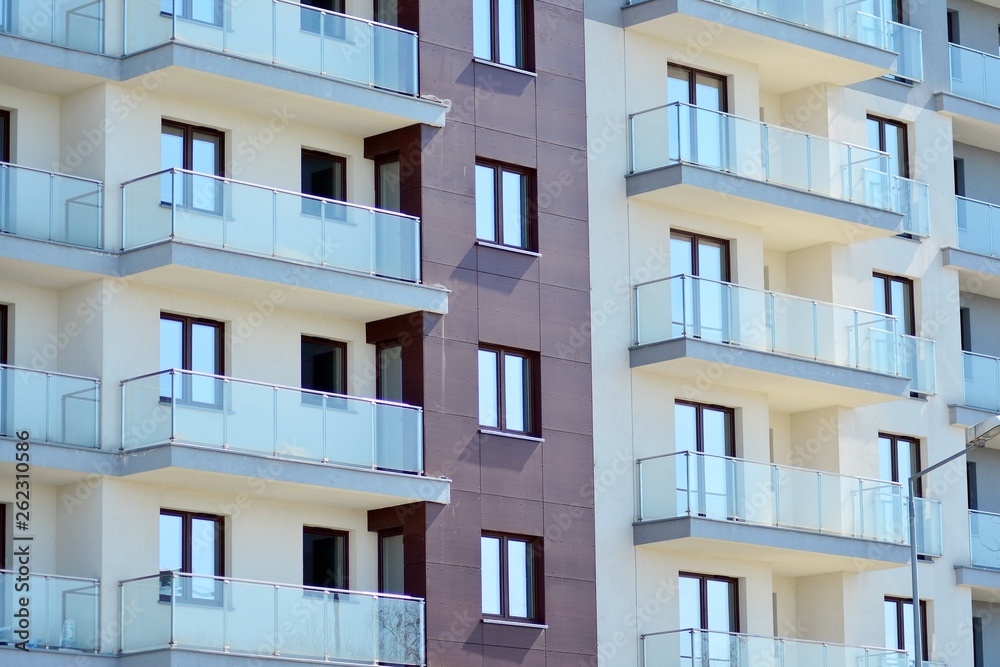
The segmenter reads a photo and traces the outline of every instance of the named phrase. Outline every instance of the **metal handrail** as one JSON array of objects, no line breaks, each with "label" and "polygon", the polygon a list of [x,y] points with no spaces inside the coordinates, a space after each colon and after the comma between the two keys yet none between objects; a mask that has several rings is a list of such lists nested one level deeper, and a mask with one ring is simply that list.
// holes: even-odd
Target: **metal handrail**
[{"label": "metal handrail", "polygon": [[103,181],[52,171],[29,167],[13,163],[0,161],[0,168],[8,167],[44,174],[51,176],[57,176],[78,181],[91,183],[103,186]]}]

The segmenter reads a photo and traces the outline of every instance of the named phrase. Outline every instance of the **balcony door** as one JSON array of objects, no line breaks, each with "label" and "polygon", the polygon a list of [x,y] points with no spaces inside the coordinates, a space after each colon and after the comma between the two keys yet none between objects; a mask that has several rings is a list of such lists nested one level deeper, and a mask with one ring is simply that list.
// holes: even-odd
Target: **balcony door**
[{"label": "balcony door", "polygon": [[675,404],[675,451],[689,453],[679,458],[676,473],[678,513],[715,519],[726,520],[736,516],[734,487],[736,472],[731,457],[735,455],[734,438],[734,414],[731,408],[678,401]]},{"label": "balcony door", "polygon": [[682,274],[697,277],[699,280],[675,279],[672,291],[673,310],[672,315],[674,337],[686,336],[727,343],[730,339],[730,297],[729,246],[728,241],[675,230],[671,234],[670,257],[672,275]]},{"label": "balcony door", "polygon": [[730,162],[729,121],[723,114],[728,112],[726,78],[720,75],[671,64],[668,68],[667,104],[680,103],[676,109],[677,117],[671,115],[670,122],[678,125],[670,128],[670,159],[676,161],[686,161],[717,169],[729,169]]},{"label": "balcony door", "polygon": [[[912,664],[914,645],[913,604],[911,599],[886,597],[884,601],[885,633],[886,639],[885,646],[890,649],[904,650],[909,654],[910,664]],[[925,660],[929,658],[927,637],[930,631],[927,625],[926,601],[920,600],[921,626],[924,630],[921,637],[922,651]]]},{"label": "balcony door", "polygon": [[738,663],[738,642],[731,634],[739,632],[738,596],[737,580],[731,578],[697,574],[682,573],[679,578],[680,628],[691,631],[690,637],[684,636],[681,641],[680,654],[682,667],[730,667]]}]

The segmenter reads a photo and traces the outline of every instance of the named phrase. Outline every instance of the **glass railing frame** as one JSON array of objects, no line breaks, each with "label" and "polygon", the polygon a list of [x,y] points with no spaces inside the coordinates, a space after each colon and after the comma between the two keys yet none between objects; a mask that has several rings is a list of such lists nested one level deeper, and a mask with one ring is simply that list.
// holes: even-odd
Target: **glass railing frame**
[{"label": "glass railing frame", "polygon": [[[185,377],[202,377],[228,384],[235,383],[260,387],[277,391],[285,391],[315,396],[324,400],[331,399],[368,404],[374,407],[381,405],[413,411],[420,416],[420,426],[417,433],[419,444],[419,470],[400,473],[410,476],[425,477],[424,460],[423,407],[394,401],[325,392],[303,388],[193,371],[174,368],[144,374],[119,381],[122,405],[126,406],[125,391],[128,383],[140,380],[168,375],[172,378],[178,375]],[[169,443],[147,444],[126,448],[127,418],[126,411],[123,406],[121,420],[122,452],[136,451],[161,446]],[[377,438],[372,437],[373,465],[363,467],[347,463],[339,463],[326,457],[315,461],[323,464],[340,465],[356,469],[380,470],[374,451],[377,446]],[[169,444],[176,444],[176,408],[179,403],[175,392],[172,388],[169,404],[171,409],[171,415]],[[205,405],[204,409],[224,411],[227,415],[230,411],[229,406],[219,406]],[[274,451],[273,456],[286,460],[294,460]],[[226,451],[227,447],[221,444],[215,449]],[[233,448],[229,451],[244,453],[243,450]],[[373,408],[373,421],[377,413]],[[171,387],[174,387],[175,380],[171,380]]]},{"label": "glass railing frame", "polygon": [[[219,26],[223,34],[223,49],[219,51],[177,37],[177,20],[199,22],[196,20],[179,17],[176,5],[180,0],[171,0],[174,10],[170,15],[171,20],[170,37],[165,41],[130,52],[129,41],[128,0],[126,0],[124,6],[122,49],[125,57],[148,51],[169,43],[179,43],[203,50],[223,53],[256,62],[265,62],[278,67],[357,85],[365,85],[370,88],[411,98],[420,98],[420,63],[419,34],[415,31],[348,14],[306,5],[290,0],[271,0],[272,41],[271,46],[272,59],[268,61],[241,54],[237,51],[230,51],[227,47],[229,29],[228,14],[232,0],[222,0],[223,25]],[[371,80],[364,84],[320,71],[303,70],[277,61],[277,50],[276,17],[278,4],[293,6],[297,9],[313,12],[320,16],[330,16],[353,22],[363,23],[373,28],[385,29],[400,34],[412,36],[414,40],[414,80],[416,89],[413,93],[383,88]],[[370,49],[369,73],[374,71],[375,49]],[[322,55],[325,44],[325,39],[320,41]],[[326,22],[320,19],[319,23],[322,27]],[[320,63],[325,60],[321,54]]]},{"label": "glass railing frame", "polygon": [[[989,224],[990,247],[986,253],[978,249],[964,247],[961,242],[961,236],[959,232],[956,235],[956,243],[961,250],[981,255],[987,257],[1000,257],[1000,230],[995,230],[993,225]],[[991,213],[996,212],[998,223],[1000,223],[1000,205],[990,202],[956,194],[955,196],[956,212],[956,231],[960,232],[960,227],[962,217],[959,213],[962,201],[973,205],[987,207]],[[999,252],[994,252],[995,248]]]},{"label": "glass railing frame", "polygon": [[954,50],[960,50],[972,54],[983,60],[981,89],[985,98],[988,87],[986,78],[987,68],[985,64],[991,60],[997,61],[998,68],[1000,68],[1000,55],[996,55],[981,51],[959,44],[949,42],[949,92],[957,97],[990,106],[997,106],[985,100],[974,97],[969,97],[955,93],[954,76],[953,74],[955,65]]},{"label": "glass railing frame", "polygon": [[[73,51],[83,53],[91,53],[99,55],[111,55],[105,53],[105,41],[104,37],[105,21],[105,0],[93,0],[66,12],[67,16],[81,9],[94,5],[99,5],[99,17],[86,17],[97,21],[99,26],[97,33],[98,39],[98,47],[96,51],[76,48],[67,44],[62,44],[57,42],[54,35],[55,21],[51,21],[50,28],[50,36],[48,40],[40,39],[28,35],[0,30],[0,36],[8,35],[35,42],[54,45]],[[53,8],[48,15],[50,19],[56,16],[55,6],[60,3],[55,0],[50,0],[49,4]]]},{"label": "glass railing frame", "polygon": [[[906,211],[895,209],[906,208],[896,201],[903,189],[899,184],[905,182],[909,191],[920,191],[922,200],[929,196],[929,186],[921,181],[892,174],[889,169],[891,153],[798,130],[763,121],[682,102],[671,102],[628,114],[627,118],[628,146],[628,173],[632,175],[644,173],[676,164],[689,164],[721,173],[732,174],[740,178],[801,192],[806,192],[838,201],[843,201],[899,214],[905,216],[899,233],[928,236],[929,230],[906,229]],[[727,128],[733,123],[747,123],[760,129],[759,146],[750,152],[760,163],[760,176],[746,175],[732,169],[729,165],[717,166],[687,159],[679,147],[685,145],[682,139],[682,121],[667,128],[669,145],[676,145],[679,151],[675,160],[669,150],[658,165],[638,170],[636,166],[636,147],[639,139],[636,135],[635,118],[651,113],[667,110],[667,118],[670,122],[672,108],[676,108],[673,116],[682,119],[681,108],[686,108],[688,116],[700,113],[707,113],[723,118]],[[770,136],[771,128],[785,135],[799,136],[805,140],[806,156],[811,155],[812,142],[846,148],[848,160],[841,166],[851,189],[839,197],[814,188],[812,168],[806,170],[807,188],[771,178]],[[886,180],[885,191],[880,201],[870,201],[854,192],[855,170],[876,174]],[[880,162],[878,170],[851,159],[852,152],[859,152]],[[695,146],[698,137],[691,133],[690,144]]]},{"label": "glass railing frame", "polygon": [[1000,387],[1000,358],[989,355],[963,350],[963,403],[966,407],[993,412],[1000,412],[1000,396],[997,397],[997,403],[993,406],[988,406],[976,405],[970,402],[968,396],[968,379],[966,376],[966,358],[972,357],[987,360],[994,366],[996,386]]},{"label": "glass railing frame", "polygon": [[[139,649],[126,651],[124,647],[125,638],[126,620],[134,623],[134,619],[126,619],[125,588],[127,584],[155,580],[161,583],[168,576],[173,581],[179,579],[213,581],[222,586],[237,584],[275,589],[288,589],[334,596],[338,595],[365,597],[375,600],[386,599],[413,603],[421,606],[422,624],[425,634],[420,644],[425,647],[427,627],[426,599],[399,594],[350,590],[346,589],[328,588],[223,576],[200,575],[175,571],[163,571],[156,574],[121,580],[118,583],[122,631],[119,637],[119,655],[139,654],[145,649]],[[175,645],[175,622],[178,601],[177,586],[171,585],[168,603],[170,607],[169,649]],[[377,624],[373,629],[373,645],[378,648],[382,624]],[[217,607],[229,612],[229,605],[225,601]],[[229,646],[219,647],[218,653],[229,653]],[[275,627],[275,637],[281,636],[281,632]],[[279,616],[275,614],[274,622],[278,626]],[[421,664],[426,666],[426,652]],[[388,664],[377,660],[376,665]],[[322,661],[327,661],[328,656],[323,656]],[[197,602],[192,605],[199,606]]]},{"label": "glass railing frame", "polygon": [[[173,179],[179,174],[187,177],[209,179],[223,186],[238,186],[316,202],[322,205],[333,205],[366,212],[373,216],[382,215],[413,222],[417,227],[413,260],[417,275],[416,280],[380,275],[374,269],[374,261],[370,262],[373,266],[373,270],[367,272],[339,266],[326,262],[308,262],[293,258],[284,257],[276,252],[277,218],[272,232],[272,255],[241,251],[252,255],[310,266],[314,266],[412,284],[422,284],[422,228],[421,217],[371,206],[317,196],[216,175],[178,168],[168,168],[121,182],[122,252],[130,252],[168,242],[177,242],[215,249],[219,246],[176,237],[177,211],[190,208],[173,197],[171,202],[161,202],[161,206],[171,208],[170,234],[165,238],[132,246],[128,246],[126,221],[127,211],[127,186],[136,183],[170,174]],[[325,247],[325,226],[321,226],[323,233],[321,244]],[[217,214],[208,213],[227,220],[226,212]],[[224,240],[222,249],[228,249]],[[223,225],[224,237],[227,227]]]},{"label": "glass railing frame", "polygon": [[[691,337],[689,330],[690,325],[686,322],[687,309],[682,300],[681,312],[685,314],[684,330],[681,336],[657,341],[639,342],[640,312],[638,305],[638,290],[646,286],[680,279],[682,283],[688,280],[715,284],[729,288],[753,292],[763,295],[773,302],[775,298],[788,299],[810,304],[814,307],[827,307],[876,317],[895,323],[892,334],[898,337],[898,320],[896,316],[860,308],[851,307],[795,295],[781,293],[770,290],[745,286],[738,284],[704,278],[688,274],[675,274],[665,278],[655,279],[635,284],[632,289],[632,300],[634,311],[632,342],[635,346],[654,344],[671,340]],[[794,358],[802,358],[776,351],[772,341],[767,353]],[[899,377],[900,365],[897,359],[895,376]],[[682,299],[686,299],[686,290],[681,289]],[[739,346],[737,342],[730,341],[724,344]],[[813,331],[814,339],[817,332]],[[853,365],[849,368],[858,368]]]},{"label": "glass railing frame", "polygon": [[16,234],[10,234],[16,238],[22,238],[40,241],[73,248],[84,248],[92,250],[105,250],[105,229],[104,185],[103,181],[47,170],[29,167],[10,162],[0,162],[0,174],[11,168],[12,169],[41,174],[49,177],[50,182],[60,179],[66,179],[96,186],[98,201],[98,246],[94,246],[75,244],[52,239],[53,210],[54,206],[53,196],[54,188],[50,188],[49,207],[49,240],[44,240]]},{"label": "glass railing frame", "polygon": [[[88,447],[49,439],[48,431],[42,443],[70,447],[76,449],[98,451],[102,450],[101,423],[101,410],[102,397],[101,395],[101,379],[80,375],[28,368],[7,364],[0,364],[0,374],[7,370],[28,373],[35,375],[44,375],[46,379],[46,398],[50,396],[51,377],[59,377],[84,381],[92,383],[96,398],[94,402],[95,432],[95,447]],[[49,407],[50,400],[46,400],[45,413],[45,421],[48,425],[50,416]],[[29,441],[38,441],[37,435],[32,432]]]},{"label": "glass railing frame", "polygon": [[[100,598],[101,594],[101,583],[99,579],[61,575],[55,575],[31,572],[29,576],[33,578],[40,578],[46,583],[46,592],[49,581],[54,580],[81,584],[80,590],[91,588],[94,592],[94,606],[95,648],[91,650],[72,647],[72,650],[89,654],[100,654],[100,647],[102,639],[101,610]],[[42,619],[37,619],[37,607],[34,603],[34,591],[32,591],[31,606],[32,613],[31,622],[31,628],[40,620],[42,627],[49,627],[49,604],[45,605],[45,613]],[[17,577],[20,573],[14,570],[0,569],[0,582],[5,575]],[[65,650],[64,647],[47,645],[39,648]],[[47,592],[43,595],[43,599],[47,601],[49,596]],[[11,603],[16,603],[17,597],[11,599]],[[63,591],[64,596],[67,593],[78,591]]]},{"label": "glass railing frame", "polygon": [[[899,667],[913,663],[908,658],[908,653],[904,650],[862,645],[853,645],[812,640],[795,639],[743,633],[731,633],[692,628],[678,630],[640,634],[640,651],[642,659],[642,667],[663,667],[658,664],[653,664],[646,659],[645,641],[649,638],[670,635],[681,637],[685,634],[690,635],[690,641],[686,643],[694,648],[696,636],[709,635],[730,637],[730,646],[733,641],[758,640],[774,643],[779,646],[787,644],[799,644],[822,647],[825,653],[827,647],[837,649],[862,651],[865,655],[860,659],[864,661],[858,667],[868,667],[869,660],[878,660],[869,667],[880,667],[885,664],[883,660],[888,657],[898,660]],[[786,666],[782,649],[780,662],[776,663],[774,667],[801,667],[798,663]],[[684,646],[684,639],[678,639],[678,646]],[[934,665],[925,661],[925,665]],[[829,663],[829,667],[833,667],[833,663]],[[825,659],[823,665],[828,664]]]},{"label": "glass railing frame", "polygon": [[[988,512],[970,508],[968,512],[969,516],[968,522],[969,524],[970,546],[970,564],[975,567],[1000,571],[1000,562],[996,564],[985,564],[977,561],[973,547],[973,541],[976,534],[981,534],[981,530],[974,533],[972,524],[975,516],[986,517],[997,520],[998,525],[1000,525],[1000,513]],[[998,561],[1000,561],[1000,557],[998,557]]]}]

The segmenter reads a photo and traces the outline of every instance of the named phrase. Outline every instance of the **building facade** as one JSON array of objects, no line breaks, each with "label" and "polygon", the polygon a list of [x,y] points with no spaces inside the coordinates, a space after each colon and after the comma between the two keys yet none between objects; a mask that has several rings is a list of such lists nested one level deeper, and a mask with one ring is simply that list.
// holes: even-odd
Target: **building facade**
[{"label": "building facade", "polygon": [[[908,475],[964,449],[965,429],[1000,410],[997,400],[996,298],[997,122],[996,75],[1000,5],[991,1],[739,2],[728,0],[594,0],[586,8],[594,356],[599,657],[601,665],[902,665],[911,660],[914,643],[907,527]],[[965,667],[998,665],[996,506],[990,490],[998,453],[993,444],[923,478],[915,497],[925,661]]]},{"label": "building facade", "polygon": [[168,2],[101,0],[63,3],[0,3],[0,348],[3,445],[0,449],[0,663],[13,665],[214,664],[575,665],[595,659],[596,632],[590,346],[584,335],[589,309],[588,209],[582,3],[367,0]]}]

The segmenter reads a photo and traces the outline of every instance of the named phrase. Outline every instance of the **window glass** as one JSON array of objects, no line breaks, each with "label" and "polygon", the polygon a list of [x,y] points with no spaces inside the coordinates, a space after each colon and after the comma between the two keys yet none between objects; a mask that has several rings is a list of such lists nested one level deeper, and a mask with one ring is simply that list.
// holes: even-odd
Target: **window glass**
[{"label": "window glass", "polygon": [[502,615],[501,599],[502,595],[501,564],[501,541],[498,537],[483,536],[481,540],[482,555],[481,560],[482,584],[482,609],[484,614]]},{"label": "window glass", "polygon": [[399,26],[398,18],[399,0],[375,0],[374,16],[376,21],[382,23],[394,26]]},{"label": "window glass", "polygon": [[[0,161],[7,162],[11,162],[10,153],[10,117],[9,112],[0,109]],[[0,25],[2,25],[2,14],[4,5],[0,0]]]},{"label": "window glass", "polygon": [[527,222],[526,179],[523,174],[503,170],[502,175],[503,209],[503,244],[525,248],[527,244]]},{"label": "window glass", "polygon": [[381,565],[380,576],[380,592],[394,594],[404,594],[404,541],[401,533],[380,536],[380,561]]},{"label": "window glass", "polygon": [[343,158],[305,150],[301,154],[301,185],[303,193],[329,199],[343,200],[345,195],[344,178],[346,162]]},{"label": "window glass", "polygon": [[400,187],[400,163],[398,159],[377,161],[377,196],[376,207],[383,209],[397,212],[401,210]]},{"label": "window glass", "polygon": [[347,394],[347,389],[345,385],[346,367],[346,344],[338,342],[309,337],[302,337],[301,344],[301,388],[336,394]]},{"label": "window glass", "polygon": [[159,570],[164,571],[179,571],[183,569],[183,517],[174,515],[160,514],[159,541]]},{"label": "window glass", "polygon": [[526,358],[511,354],[504,354],[505,420],[505,426],[508,430],[525,432],[530,430],[529,416],[528,371]]},{"label": "window glass", "polygon": [[476,165],[475,169],[476,181],[476,222],[477,238],[493,242],[498,242],[495,226],[496,206],[495,177],[495,169],[489,166],[481,165]]},{"label": "window glass", "polygon": [[347,533],[317,528],[303,528],[303,585],[326,588],[349,589],[348,574],[348,566]]},{"label": "window glass", "polygon": [[510,66],[519,67],[523,66],[521,46],[523,42],[521,32],[520,9],[520,0],[497,0],[498,12],[498,24],[499,62]]},{"label": "window glass", "polygon": [[398,344],[384,345],[378,347],[378,377],[377,398],[397,402],[403,402],[403,390],[402,345]]},{"label": "window glass", "polygon": [[474,57],[486,60],[492,60],[493,56],[492,47],[492,0],[473,0],[474,38]]},{"label": "window glass", "polygon": [[532,583],[530,546],[527,542],[510,539],[507,542],[509,605],[509,616],[520,618],[531,618]]},{"label": "window glass", "polygon": [[[191,573],[210,576],[215,576],[219,547],[217,543],[216,521],[194,517],[191,521],[191,541],[192,545],[191,566]],[[201,578],[192,578],[192,596],[197,599],[214,599],[216,586],[215,581]]]},{"label": "window glass", "polygon": [[499,385],[498,366],[497,360],[498,352],[490,350],[479,350],[478,356],[479,376],[478,382],[479,386],[479,421],[481,425],[494,427],[498,426]]},{"label": "window glass", "polygon": [[673,103],[678,102],[688,104],[692,102],[690,82],[690,71],[686,69],[674,66],[668,66],[668,103]]}]

